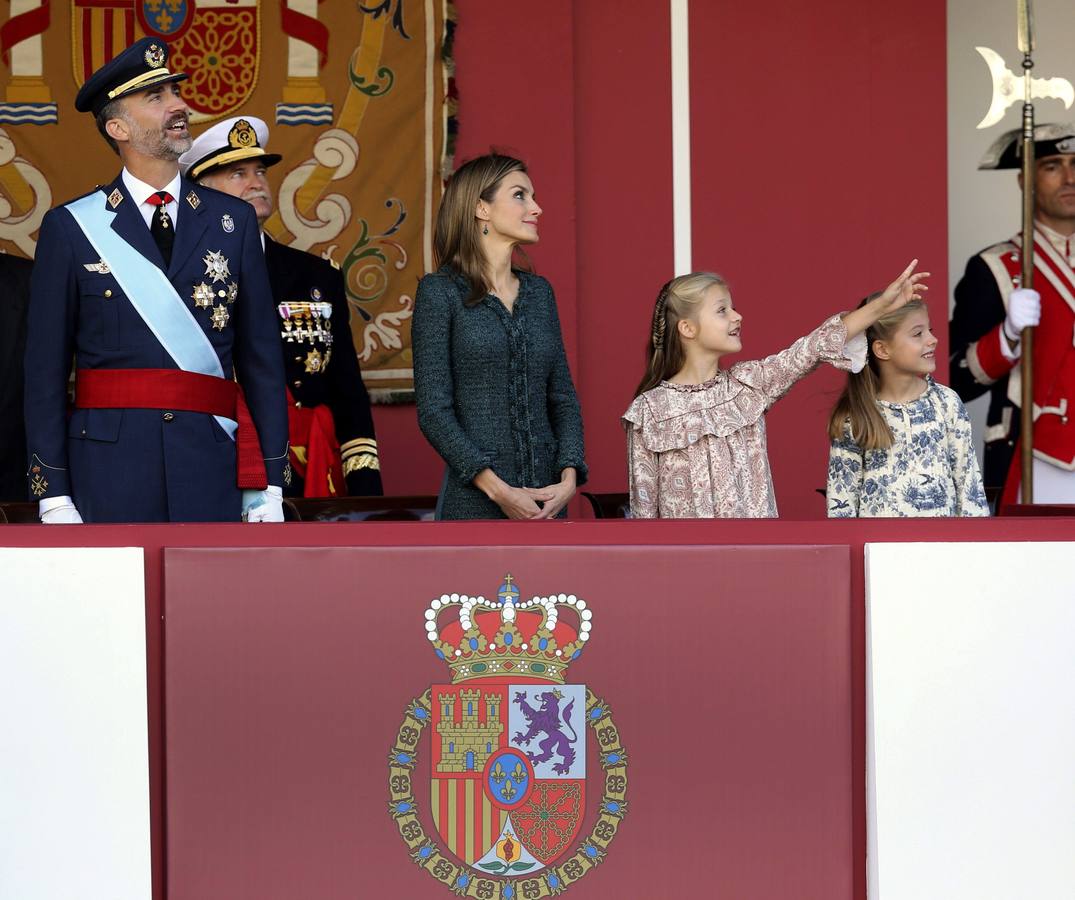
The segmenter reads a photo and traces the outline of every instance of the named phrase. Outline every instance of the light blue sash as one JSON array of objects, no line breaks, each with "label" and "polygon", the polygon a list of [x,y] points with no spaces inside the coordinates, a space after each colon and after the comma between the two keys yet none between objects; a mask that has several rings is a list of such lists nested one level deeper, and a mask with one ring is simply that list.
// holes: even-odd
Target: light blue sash
[{"label": "light blue sash", "polygon": [[[104,192],[95,192],[66,206],[87,239],[105,263],[135,309],[179,368],[186,371],[223,378],[224,374],[217,354],[207,336],[162,270],[144,257],[111,228],[116,214],[105,207]],[[229,436],[234,439],[238,423],[229,418],[213,416]]]}]

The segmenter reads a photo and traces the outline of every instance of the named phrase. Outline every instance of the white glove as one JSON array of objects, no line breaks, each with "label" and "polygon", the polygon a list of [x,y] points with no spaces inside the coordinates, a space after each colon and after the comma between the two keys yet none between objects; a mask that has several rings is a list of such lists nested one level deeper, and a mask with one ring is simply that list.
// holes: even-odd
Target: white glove
[{"label": "white glove", "polygon": [[243,490],[243,520],[249,522],[284,522],[282,488],[270,485],[263,491]]},{"label": "white glove", "polygon": [[39,501],[39,518],[43,524],[83,524],[82,519],[70,496],[64,496],[48,498]]},{"label": "white glove", "polygon": [[1009,301],[1007,315],[1003,324],[1005,336],[1012,342],[1018,341],[1024,328],[1037,326],[1040,322],[1041,312],[1041,305],[1040,294],[1032,289],[1019,289],[1012,292]]}]

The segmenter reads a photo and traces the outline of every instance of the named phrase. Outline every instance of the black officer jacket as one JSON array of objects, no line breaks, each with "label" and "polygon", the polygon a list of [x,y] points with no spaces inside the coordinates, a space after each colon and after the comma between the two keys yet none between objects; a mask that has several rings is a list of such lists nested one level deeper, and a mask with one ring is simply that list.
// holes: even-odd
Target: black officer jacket
[{"label": "black officer jacket", "polygon": [[[383,494],[369,396],[361,376],[360,366],[349,326],[349,313],[342,273],[324,258],[276,242],[265,236],[265,253],[274,299],[277,304],[287,383],[294,401],[307,408],[327,404],[333,416],[337,439],[342,449],[347,493],[354,496]],[[331,347],[324,341],[305,338],[288,342],[279,305],[295,302],[329,302],[332,311],[327,328],[332,337]],[[313,349],[322,361],[331,348],[328,363],[315,372],[306,362]],[[285,492],[290,496],[303,496],[302,480],[296,476]],[[360,438],[374,443],[361,442],[359,446],[347,446]]]}]

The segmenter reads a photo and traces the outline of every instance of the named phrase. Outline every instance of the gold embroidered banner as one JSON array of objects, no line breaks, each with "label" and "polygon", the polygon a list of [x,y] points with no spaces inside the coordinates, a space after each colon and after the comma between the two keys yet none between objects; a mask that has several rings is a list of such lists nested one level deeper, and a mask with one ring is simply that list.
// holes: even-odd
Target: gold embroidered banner
[{"label": "gold embroidered banner", "polygon": [[283,154],[283,162],[268,171],[277,195],[277,209],[265,228],[276,240],[335,259],[345,273],[352,330],[371,397],[383,403],[412,398],[410,322],[417,279],[432,266],[432,224],[450,157],[454,127],[449,88],[452,21],[446,0],[357,0],[352,4],[312,0],[10,0],[7,20],[0,23],[0,248],[33,257],[37,232],[45,211],[114,178],[118,161],[97,133],[91,117],[74,112],[73,98],[88,74],[143,35],[160,36],[172,46],[171,68],[191,75],[180,87],[192,111],[192,132],[227,115],[257,115],[271,124],[270,150]]}]

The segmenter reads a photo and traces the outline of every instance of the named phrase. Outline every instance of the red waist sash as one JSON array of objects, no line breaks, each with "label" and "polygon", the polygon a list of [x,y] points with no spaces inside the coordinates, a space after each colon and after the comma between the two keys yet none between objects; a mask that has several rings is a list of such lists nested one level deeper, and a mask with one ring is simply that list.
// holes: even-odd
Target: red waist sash
[{"label": "red waist sash", "polygon": [[262,453],[254,424],[240,387],[232,380],[174,369],[78,369],[76,377],[76,408],[91,409],[124,409],[129,408],[175,410],[203,413],[232,419],[238,423],[236,437],[237,459],[237,484],[239,488],[261,490],[266,488],[267,478]]}]

